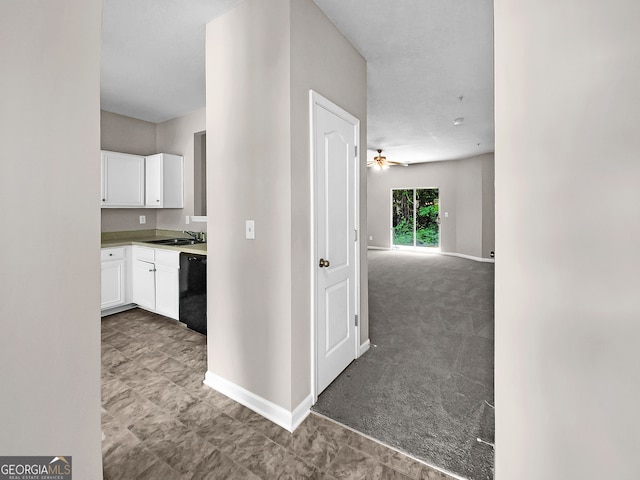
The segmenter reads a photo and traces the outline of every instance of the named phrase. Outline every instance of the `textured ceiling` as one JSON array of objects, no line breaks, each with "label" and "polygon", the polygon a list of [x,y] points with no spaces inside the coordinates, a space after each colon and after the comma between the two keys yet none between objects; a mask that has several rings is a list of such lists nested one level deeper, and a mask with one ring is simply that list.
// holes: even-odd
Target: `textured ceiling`
[{"label": "textured ceiling", "polygon": [[103,0],[101,87],[101,108],[108,111],[158,123],[204,107],[205,103],[205,25],[212,19],[239,4],[243,0]]},{"label": "textured ceiling", "polygon": [[[317,4],[368,61],[368,146],[371,159],[376,148],[382,148],[389,161],[415,162],[461,158],[494,151],[493,89],[493,0],[313,0]],[[462,125],[456,126],[452,122],[457,118],[464,118]]]},{"label": "textured ceiling", "polygon": [[[418,162],[462,158],[494,150],[493,102],[493,2],[487,0],[313,0],[368,61],[368,157],[372,158],[376,148],[382,148],[389,161]],[[242,2],[235,0],[104,0],[101,96],[102,109],[158,123],[203,107],[205,103],[204,50],[206,22]],[[463,125],[455,126],[453,120],[464,117]]]}]

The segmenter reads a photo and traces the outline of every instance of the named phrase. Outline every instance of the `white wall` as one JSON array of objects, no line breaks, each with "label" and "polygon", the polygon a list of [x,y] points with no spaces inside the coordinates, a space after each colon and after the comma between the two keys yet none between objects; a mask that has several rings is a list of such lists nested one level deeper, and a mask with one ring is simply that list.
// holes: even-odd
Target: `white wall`
[{"label": "white wall", "polygon": [[99,256],[100,224],[99,115],[101,2],[88,0],[31,1],[5,0],[0,17],[0,138],[0,204],[0,224],[4,227],[0,236],[0,421],[0,451],[2,455],[72,455],[74,479],[102,479],[100,413],[100,271]]},{"label": "white wall", "polygon": [[[456,224],[456,246],[454,252],[478,257],[482,257],[482,226],[483,222],[482,201],[482,163],[478,161],[468,161],[464,162],[456,161],[456,208],[453,213]],[[461,164],[465,168],[460,168]],[[449,220],[445,218],[441,221]]]},{"label": "white wall", "polygon": [[[101,230],[105,232],[154,229],[179,230],[203,230],[207,227],[205,223],[186,224],[184,216],[193,215],[194,167],[194,133],[205,130],[205,110],[204,108],[167,121],[157,124],[105,111],[101,111],[101,149],[140,155],[148,155],[156,153],[170,153],[184,156],[184,195],[185,201],[183,209],[138,209],[106,208],[101,210]],[[146,224],[139,224],[139,215],[145,215]]]},{"label": "white wall", "polygon": [[[184,159],[184,209],[161,209],[157,211],[157,229],[202,231],[206,229],[206,223],[185,224],[185,216],[194,215],[194,134],[206,130],[206,108],[198,110],[174,119],[163,122],[157,125],[156,152],[182,155]],[[224,169],[214,169],[218,174],[223,173]],[[218,158],[217,165],[222,164]],[[214,132],[214,140],[217,138]]]},{"label": "white wall", "polygon": [[[311,262],[311,208],[309,188],[311,173],[310,153],[309,94],[310,88],[321,94],[360,120],[360,206],[361,210],[359,230],[362,238],[366,238],[366,150],[361,146],[366,145],[367,124],[366,75],[366,62],[356,50],[316,5],[312,0],[291,0],[291,134],[292,199],[292,245],[293,253],[292,276],[294,280],[292,300],[293,341],[293,360],[294,406],[309,394],[309,377],[311,353],[309,349],[310,328],[309,313],[311,309],[310,281],[315,262]],[[360,277],[361,281],[359,313],[360,323],[360,344],[368,341],[368,273],[366,242],[362,241],[360,256]]]},{"label": "white wall", "polygon": [[[208,262],[208,369],[217,375],[287,410],[291,409],[291,214],[290,66],[289,0],[247,0],[207,25],[207,153],[209,166],[215,157],[225,159],[224,177],[210,167],[207,172],[208,197],[207,201],[208,229],[218,232],[208,237],[208,251],[221,253],[215,262]],[[255,220],[255,240],[245,240],[245,220]]]},{"label": "white wall", "polygon": [[493,189],[494,159],[493,154],[484,154],[466,159],[416,164],[405,167],[393,167],[383,171],[368,169],[367,187],[368,219],[368,234],[374,238],[367,243],[375,247],[390,248],[391,210],[391,189],[402,188],[439,188],[441,219],[441,251],[487,258],[494,249],[494,193]]},{"label": "white wall", "polygon": [[638,126],[640,122],[640,42],[638,31],[640,4],[637,0],[588,1],[580,0],[495,0],[496,145],[496,480],[637,479],[640,465],[638,433],[640,429],[640,348],[640,171]]},{"label": "white wall", "polygon": [[[210,251],[222,252],[215,263],[208,263],[208,367],[210,372],[290,412],[311,395],[311,237],[309,131],[308,97],[310,88],[314,88],[364,120],[366,116],[366,66],[364,61],[311,0],[248,0],[207,25],[207,153],[210,167],[213,158],[224,158],[224,176],[208,168],[208,221]],[[244,240],[245,222],[248,218],[255,221],[256,240]]]}]

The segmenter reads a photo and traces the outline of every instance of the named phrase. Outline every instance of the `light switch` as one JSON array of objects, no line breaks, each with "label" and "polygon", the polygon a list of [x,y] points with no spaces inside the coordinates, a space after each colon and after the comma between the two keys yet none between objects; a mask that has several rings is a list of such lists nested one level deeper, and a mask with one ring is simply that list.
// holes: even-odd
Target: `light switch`
[{"label": "light switch", "polygon": [[254,221],[252,220],[247,220],[245,224],[246,235],[246,239],[251,239],[251,240],[255,239],[255,228]]},{"label": "light switch", "polygon": [[141,224],[145,224],[146,222],[146,216],[144,215],[140,215],[139,218],[139,223]]},{"label": "light switch", "polygon": [[445,217],[448,217],[449,215],[448,211],[447,213],[446,211],[444,214]]}]

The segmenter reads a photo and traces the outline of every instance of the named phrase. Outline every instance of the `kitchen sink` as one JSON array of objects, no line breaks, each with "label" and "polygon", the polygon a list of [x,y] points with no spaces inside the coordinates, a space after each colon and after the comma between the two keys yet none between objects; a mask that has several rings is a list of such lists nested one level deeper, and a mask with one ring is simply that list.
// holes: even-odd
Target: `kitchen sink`
[{"label": "kitchen sink", "polygon": [[168,239],[161,239],[144,242],[147,243],[159,245],[179,246],[193,245],[201,243],[193,239],[185,238],[172,238]]}]

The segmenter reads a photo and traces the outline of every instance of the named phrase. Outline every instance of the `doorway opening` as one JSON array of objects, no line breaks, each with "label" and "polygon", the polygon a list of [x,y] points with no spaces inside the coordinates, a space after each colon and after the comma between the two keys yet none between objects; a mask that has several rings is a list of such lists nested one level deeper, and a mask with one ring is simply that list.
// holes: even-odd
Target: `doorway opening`
[{"label": "doorway opening", "polygon": [[431,252],[435,253],[440,252],[440,225],[439,202],[439,188],[405,188],[405,189],[391,189],[391,244],[393,249]]},{"label": "doorway opening", "polygon": [[202,131],[194,133],[194,216],[201,217],[206,217],[207,213],[206,165],[206,131]]}]

